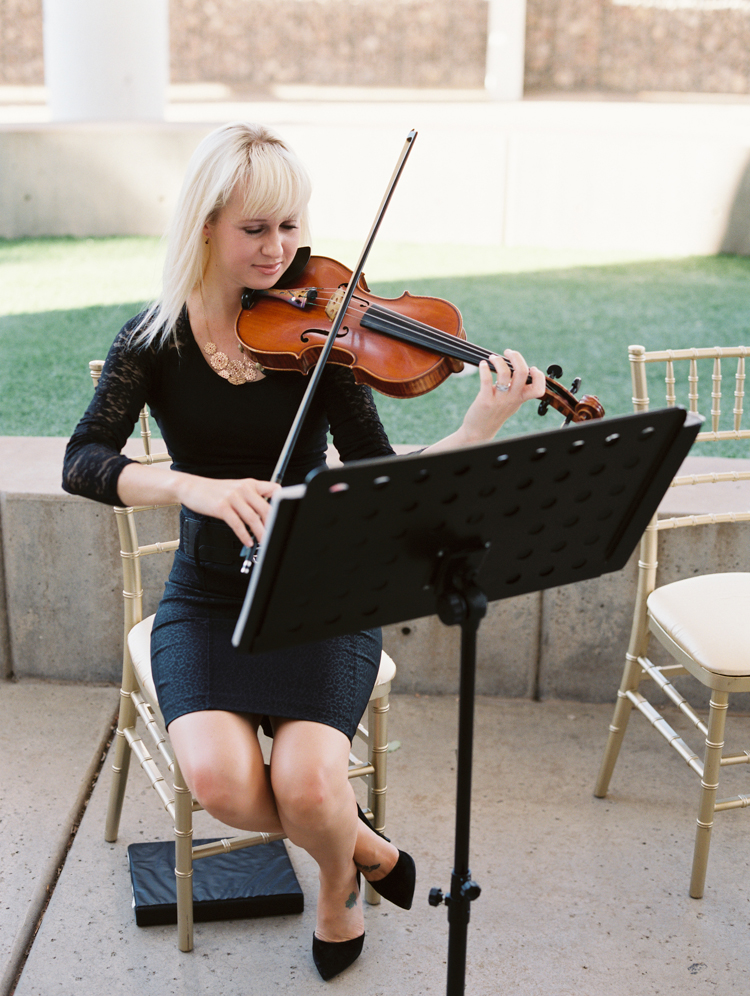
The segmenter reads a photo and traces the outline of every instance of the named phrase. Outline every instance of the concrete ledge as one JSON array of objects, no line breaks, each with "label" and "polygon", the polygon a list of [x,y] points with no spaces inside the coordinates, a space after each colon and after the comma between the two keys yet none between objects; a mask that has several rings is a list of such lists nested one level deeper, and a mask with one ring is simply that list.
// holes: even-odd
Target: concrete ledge
[{"label": "concrete ledge", "polygon": [[[2,555],[0,631],[7,635],[0,647],[0,675],[78,681],[118,681],[121,668],[122,616],[122,588],[117,527],[110,507],[66,494],[59,484],[66,439],[30,437],[0,437],[0,533],[2,537]],[[155,611],[172,558],[155,556],[153,568],[144,572],[144,600],[147,611]],[[171,507],[154,514],[154,527],[161,536],[176,534],[177,510]],[[125,448],[140,452],[140,444],[135,440]]]},{"label": "concrete ledge", "polygon": [[[0,533],[2,537],[0,636],[0,674],[61,680],[115,682],[119,681],[122,616],[119,547],[114,516],[109,507],[65,494],[58,483],[65,439],[0,437]],[[636,552],[623,570],[594,580],[493,603],[479,631],[477,693],[507,697],[552,698],[597,702],[613,700],[619,680],[630,631],[638,561]],[[450,693],[457,689],[460,632],[429,616],[384,628],[384,645],[398,663],[397,691],[421,694]],[[750,528],[724,523],[704,530],[673,529],[662,536],[660,562],[664,582],[695,574],[746,569],[750,559]],[[669,491],[661,507],[666,514],[737,510],[750,507],[750,482]],[[143,567],[146,611],[155,611],[172,558],[151,557]],[[691,473],[750,466],[750,461],[689,457],[684,468]],[[164,509],[154,516],[154,534],[145,541],[176,534],[177,509]]]},{"label": "concrete ledge", "polygon": [[210,127],[126,124],[53,125],[0,130],[0,151],[8,170],[0,196],[1,236],[10,238],[45,235],[102,236],[111,235],[163,234],[179,189],[178,181],[193,150]]}]

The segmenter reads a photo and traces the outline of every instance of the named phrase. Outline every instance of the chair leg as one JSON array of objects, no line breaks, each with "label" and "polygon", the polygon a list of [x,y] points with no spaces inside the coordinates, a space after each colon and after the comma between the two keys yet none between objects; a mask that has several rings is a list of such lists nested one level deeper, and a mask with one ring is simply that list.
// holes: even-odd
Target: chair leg
[{"label": "chair leg", "polygon": [[[368,806],[373,814],[373,827],[383,833],[385,827],[387,780],[388,735],[387,720],[389,709],[389,696],[386,694],[370,702],[368,709],[369,759],[375,772],[368,779]],[[365,899],[368,904],[376,906],[382,899],[369,883],[365,883]]]},{"label": "chair leg", "polygon": [[711,697],[703,776],[701,780],[700,798],[690,888],[690,896],[697,899],[703,897],[711,834],[714,821],[715,805],[719,780],[729,693],[714,690]]},{"label": "chair leg", "polygon": [[654,516],[644,533],[639,546],[637,585],[634,613],[624,670],[608,738],[594,792],[595,797],[602,798],[606,796],[613,771],[618,758],[633,705],[627,694],[637,691],[643,676],[638,658],[645,655],[649,641],[647,613],[647,600],[649,593],[653,591],[658,563],[657,554],[658,537],[656,516]]},{"label": "chair leg", "polygon": [[602,798],[606,796],[614,769],[625,734],[633,705],[627,695],[627,691],[635,691],[640,683],[641,667],[636,658],[628,654],[621,684],[618,695],[606,745],[594,791],[595,797]]},{"label": "chair leg", "polygon": [[136,714],[135,705],[127,692],[121,688],[120,708],[114,746],[114,756],[112,766],[112,774],[105,828],[105,841],[114,843],[118,838],[119,826],[129,770],[131,751],[123,730],[134,725]]},{"label": "chair leg", "polygon": [[178,944],[181,951],[188,952],[193,949],[193,894],[192,881],[193,877],[192,860],[192,796],[185,782],[176,759],[174,763],[175,833],[175,867],[178,934]]}]

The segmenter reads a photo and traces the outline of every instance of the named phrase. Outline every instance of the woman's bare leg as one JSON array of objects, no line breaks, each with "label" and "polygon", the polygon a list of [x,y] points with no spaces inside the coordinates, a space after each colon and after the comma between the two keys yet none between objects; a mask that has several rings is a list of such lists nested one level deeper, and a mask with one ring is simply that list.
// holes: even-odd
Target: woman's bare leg
[{"label": "woman's bare leg", "polygon": [[377,836],[358,819],[353,791],[347,774],[350,745],[348,738],[338,730],[318,723],[294,720],[276,720],[271,762],[271,779],[281,822],[290,840],[307,851],[318,863],[320,875],[316,934],[320,940],[336,942],[360,936],[364,930],[362,907],[356,880],[355,853],[369,864],[385,867],[384,875],[393,867],[398,855],[397,849]]},{"label": "woman's bare leg", "polygon": [[257,733],[260,721],[256,716],[213,710],[186,714],[172,721],[169,727],[169,733],[176,756],[187,785],[206,811],[229,826],[248,831],[279,833],[282,829],[271,787],[269,773],[264,761]]},{"label": "woman's bare leg", "polygon": [[307,851],[319,865],[320,888],[318,897],[316,934],[320,940],[334,942],[351,939],[364,933],[364,922],[353,857],[357,832],[357,819],[347,775],[350,745],[347,737],[339,731],[319,723],[295,720],[277,720],[274,724],[274,736],[271,760],[271,780],[281,822],[290,840]]},{"label": "woman's bare leg", "polygon": [[228,825],[243,830],[275,833],[284,831],[292,842],[306,850],[319,864],[320,880],[316,934],[323,941],[342,941],[361,935],[364,929],[362,906],[356,879],[357,867],[373,883],[389,872],[396,863],[399,851],[358,820],[354,795],[347,773],[350,744],[345,734],[323,724],[293,720],[276,720],[270,770],[265,765],[257,734],[259,719],[255,716],[219,711],[205,711],[182,716],[170,723],[169,734],[187,785],[206,811]]}]

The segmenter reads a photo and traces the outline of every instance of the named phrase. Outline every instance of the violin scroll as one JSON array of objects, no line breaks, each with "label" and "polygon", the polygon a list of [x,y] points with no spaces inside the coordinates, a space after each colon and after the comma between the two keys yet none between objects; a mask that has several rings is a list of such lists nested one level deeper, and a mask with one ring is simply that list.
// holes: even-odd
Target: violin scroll
[{"label": "violin scroll", "polygon": [[541,416],[545,415],[550,406],[564,415],[566,419],[566,425],[570,422],[580,422],[598,419],[604,417],[605,411],[598,398],[590,395],[583,395],[580,400],[575,397],[582,380],[577,376],[569,390],[563,387],[556,378],[561,377],[563,372],[560,366],[553,364],[547,370],[545,393],[540,402],[537,413]]}]

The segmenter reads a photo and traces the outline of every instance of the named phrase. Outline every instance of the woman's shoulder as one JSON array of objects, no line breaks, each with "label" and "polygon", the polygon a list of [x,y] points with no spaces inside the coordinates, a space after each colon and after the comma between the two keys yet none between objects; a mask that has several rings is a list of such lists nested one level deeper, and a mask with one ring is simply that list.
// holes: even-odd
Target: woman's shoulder
[{"label": "woman's shoulder", "polygon": [[148,313],[145,309],[127,320],[117,333],[114,339],[113,346],[119,350],[133,350],[138,348],[138,333],[142,327]]},{"label": "woman's shoulder", "polygon": [[179,349],[189,341],[190,330],[186,310],[179,316],[172,334],[165,342],[162,337],[152,333],[153,315],[149,309],[145,309],[126,321],[115,337],[112,347],[115,354],[136,358],[142,363],[155,362],[161,354],[166,354]]}]

